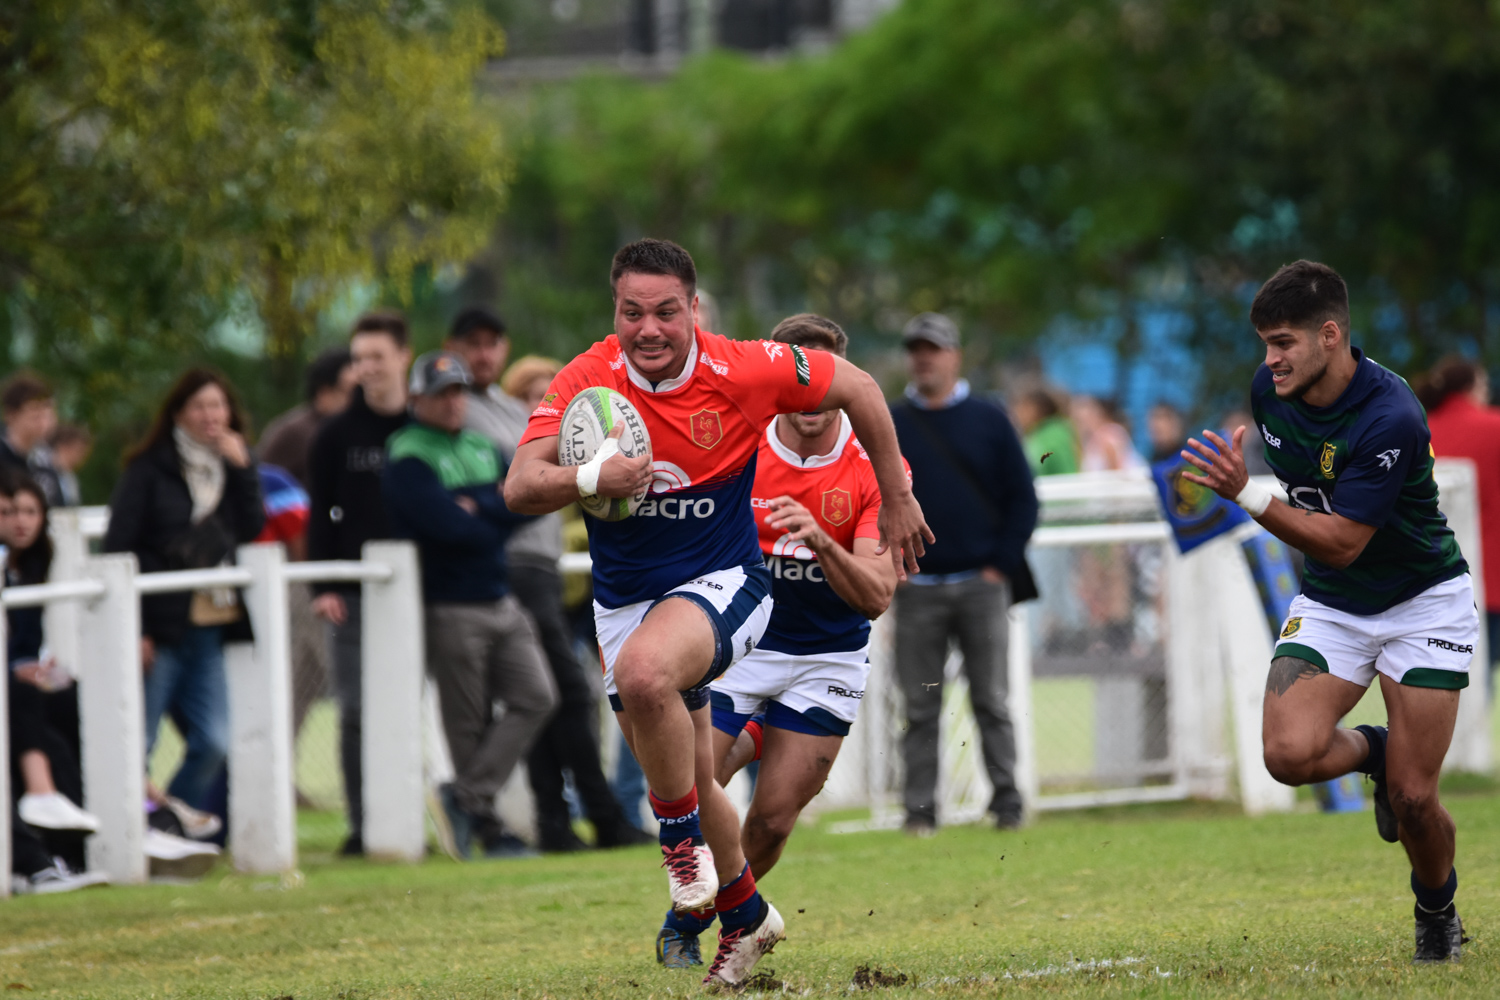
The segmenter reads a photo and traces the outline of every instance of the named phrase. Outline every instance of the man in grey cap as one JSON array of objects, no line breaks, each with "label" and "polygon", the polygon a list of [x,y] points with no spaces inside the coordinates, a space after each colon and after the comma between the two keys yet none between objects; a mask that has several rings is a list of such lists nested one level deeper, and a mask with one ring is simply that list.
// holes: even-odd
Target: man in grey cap
[{"label": "man in grey cap", "polygon": [[[444,728],[457,775],[441,792],[455,854],[467,858],[470,840],[478,840],[491,858],[530,853],[517,839],[503,831],[495,812],[495,797],[556,708],[558,697],[534,624],[510,593],[504,547],[513,528],[532,519],[508,511],[500,491],[505,467],[493,443],[464,425],[471,376],[461,357],[436,350],[416,359],[410,381],[412,423],[390,437],[382,486],[395,537],[416,540],[420,550],[428,669],[438,687]],[[493,710],[497,700],[505,705],[503,716]]]},{"label": "man in grey cap", "polygon": [[1027,461],[1018,436],[1004,409],[972,394],[968,382],[960,376],[963,361],[958,326],[942,313],[921,313],[907,324],[903,337],[911,380],[902,401],[891,408],[902,451],[910,466],[914,495],[932,523],[961,526],[942,535],[919,559],[920,572],[898,587],[896,599],[896,672],[905,697],[908,725],[904,740],[906,832],[925,837],[935,832],[938,749],[945,663],[951,639],[962,653],[987,774],[994,790],[989,808],[999,828],[1013,828],[1023,821],[1022,803],[1015,781],[1015,743],[1008,706],[1007,615],[1010,604],[1036,595],[1024,550],[1037,520],[1038,506]]}]

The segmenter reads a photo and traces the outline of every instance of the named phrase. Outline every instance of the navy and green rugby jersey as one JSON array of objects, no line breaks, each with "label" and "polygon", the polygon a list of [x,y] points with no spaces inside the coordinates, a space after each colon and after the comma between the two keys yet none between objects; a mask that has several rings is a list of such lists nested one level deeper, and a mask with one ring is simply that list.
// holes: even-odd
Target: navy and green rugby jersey
[{"label": "navy and green rugby jersey", "polygon": [[1257,430],[1266,441],[1265,458],[1286,488],[1293,507],[1338,514],[1377,529],[1364,550],[1348,567],[1339,570],[1307,557],[1302,592],[1312,600],[1351,614],[1375,615],[1469,569],[1439,505],[1428,426],[1422,408],[1406,381],[1353,349],[1357,370],[1349,386],[1332,405],[1322,408],[1276,397],[1270,370],[1263,363],[1252,381],[1252,410]]}]

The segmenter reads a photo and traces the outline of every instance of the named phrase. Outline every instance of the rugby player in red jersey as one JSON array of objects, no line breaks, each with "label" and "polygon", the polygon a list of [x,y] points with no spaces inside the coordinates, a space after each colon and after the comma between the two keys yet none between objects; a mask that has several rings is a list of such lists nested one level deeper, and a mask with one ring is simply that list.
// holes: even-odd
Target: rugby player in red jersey
[{"label": "rugby player in red jersey", "polygon": [[[740,846],[737,815],[715,779],[707,684],[757,644],[771,614],[770,576],[760,552],[750,498],[758,443],[765,425],[778,413],[843,409],[867,450],[883,498],[879,548],[902,578],[933,538],[910,489],[885,401],[874,379],[840,357],[768,341],[739,342],[697,329],[696,268],[687,252],[671,242],[646,239],[620,249],[611,267],[615,333],[573,360],[557,375],[532,417],[506,479],[505,503],[517,513],[542,514],[575,502],[584,490],[613,498],[633,497],[649,485],[652,494],[633,516],[616,523],[587,519],[594,566],[595,618],[611,701],[623,731],[647,778],[676,911],[716,908],[722,925],[719,950],[704,982],[737,986],[783,935],[782,918],[759,895]],[[561,467],[556,440],[563,410],[576,393],[596,384],[625,394],[646,422],[653,448],[650,456],[613,456],[592,467]]]},{"label": "rugby player in red jersey", "polygon": [[[784,413],[771,421],[761,439],[752,494],[761,548],[772,571],[774,611],[758,647],[712,683],[711,698],[715,758],[721,785],[752,759],[761,758],[761,767],[742,833],[742,845],[754,877],[762,878],[778,860],[800,812],[823,787],[863,697],[868,671],[869,621],[887,610],[898,579],[890,560],[877,553],[881,496],[871,463],[843,412]],[[713,914],[669,912],[657,937],[657,960],[671,969],[701,964],[698,936],[712,924]],[[783,320],[770,335],[773,341],[844,356],[848,338],[838,325],[821,316],[803,314]]]}]

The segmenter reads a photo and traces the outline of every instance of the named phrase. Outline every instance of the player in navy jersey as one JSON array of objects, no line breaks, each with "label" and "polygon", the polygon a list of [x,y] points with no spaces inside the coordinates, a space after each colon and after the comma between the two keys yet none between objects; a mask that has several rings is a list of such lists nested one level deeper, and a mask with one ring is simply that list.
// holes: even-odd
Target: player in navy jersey
[{"label": "player in navy jersey", "polygon": [[[1463,929],[1453,902],[1456,886],[1454,821],[1438,800],[1438,776],[1454,730],[1460,690],[1466,686],[1479,624],[1468,567],[1438,505],[1429,432],[1423,411],[1407,383],[1351,346],[1347,292],[1343,279],[1325,265],[1300,260],[1281,269],[1261,288],[1251,307],[1250,319],[1266,347],[1266,359],[1252,382],[1252,414],[1266,445],[1264,456],[1289,493],[1285,504],[1248,478],[1242,457],[1243,425],[1232,433],[1232,444],[1205,430],[1212,447],[1192,439],[1183,455],[1203,473],[1186,477],[1240,504],[1266,529],[1307,556],[1302,593],[1294,600],[1274,651],[1264,702],[1263,738],[1266,767],[1279,781],[1297,786],[1360,771],[1374,779],[1377,829],[1385,841],[1402,843],[1411,864],[1417,962],[1455,961],[1460,957]],[[1390,726],[1338,727],[1378,674]]]},{"label": "player in navy jersey", "polygon": [[[894,566],[878,552],[881,493],[870,461],[842,411],[781,414],[769,423],[761,438],[751,498],[762,550],[771,571],[774,608],[761,643],[711,685],[714,751],[721,786],[749,761],[760,758],[761,768],[740,839],[751,870],[759,880],[775,865],[801,811],[823,787],[863,696],[868,672],[869,621],[887,609],[898,581]],[[657,961],[673,969],[700,964],[698,936],[714,922],[712,911],[684,914],[669,912],[657,938]],[[772,341],[845,356],[847,337],[838,325],[821,316],[803,314],[783,320],[772,333]]]},{"label": "player in navy jersey", "polygon": [[[764,427],[778,412],[844,410],[864,440],[885,502],[880,517],[880,549],[899,576],[912,570],[932,536],[912,495],[883,396],[873,378],[839,357],[767,341],[737,342],[697,328],[696,269],[685,249],[666,241],[645,239],[621,248],[611,267],[615,333],[570,362],[553,381],[524,433],[505,483],[505,502],[513,512],[539,514],[559,509],[587,494],[624,499],[650,487],[650,496],[631,517],[615,522],[587,519],[594,565],[595,621],[615,717],[648,779],[675,911],[717,908],[721,925],[719,948],[704,983],[715,986],[740,985],[758,959],[784,937],[781,917],[759,894],[740,846],[737,814],[715,779],[707,684],[754,648],[769,619],[771,579],[760,552],[750,498],[758,442]],[[650,431],[652,453],[633,458],[605,452],[578,468],[561,467],[556,442],[563,411],[578,391],[604,385],[627,396]]]}]

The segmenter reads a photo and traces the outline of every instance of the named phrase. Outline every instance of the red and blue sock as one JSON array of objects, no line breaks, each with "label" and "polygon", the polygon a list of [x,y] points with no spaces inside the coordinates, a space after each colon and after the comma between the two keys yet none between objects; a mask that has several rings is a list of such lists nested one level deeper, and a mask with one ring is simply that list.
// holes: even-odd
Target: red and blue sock
[{"label": "red and blue sock", "polygon": [[659,839],[663,846],[675,846],[686,840],[691,840],[696,844],[703,843],[699,819],[699,802],[695,785],[688,793],[679,799],[668,801],[661,799],[652,792],[648,792],[651,807],[660,825]]},{"label": "red and blue sock", "polygon": [[754,747],[753,761],[759,761],[762,756],[764,731],[764,715],[756,715],[746,722],[744,731],[752,740]]},{"label": "red and blue sock", "polygon": [[674,910],[668,910],[664,923],[664,927],[672,929],[685,936],[695,937],[701,934],[712,926],[716,918],[716,911],[712,906],[702,913],[679,913]]},{"label": "red and blue sock", "polygon": [[747,862],[740,875],[721,888],[715,900],[715,908],[721,922],[723,932],[727,933],[753,925],[760,917],[764,902],[757,889],[753,875]]}]

